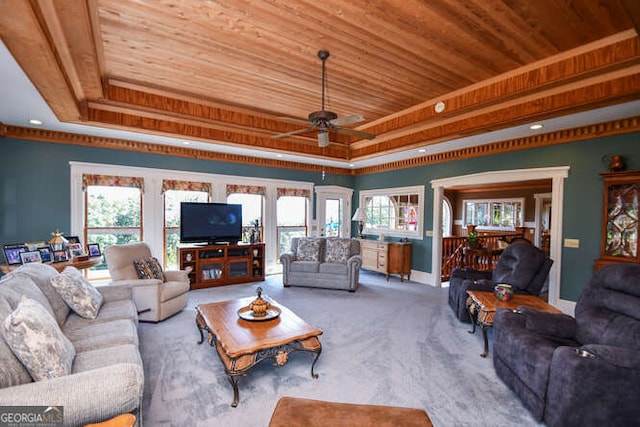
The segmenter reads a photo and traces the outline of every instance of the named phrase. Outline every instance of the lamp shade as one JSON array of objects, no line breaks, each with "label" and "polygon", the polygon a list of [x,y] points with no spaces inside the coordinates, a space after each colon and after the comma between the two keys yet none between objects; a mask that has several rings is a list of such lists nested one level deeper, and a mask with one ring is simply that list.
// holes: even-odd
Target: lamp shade
[{"label": "lamp shade", "polygon": [[326,147],[330,144],[330,140],[329,133],[326,131],[320,131],[318,134],[318,143],[319,147]]},{"label": "lamp shade", "polygon": [[368,219],[365,209],[359,207],[355,212],[352,218],[352,221],[367,221]]}]

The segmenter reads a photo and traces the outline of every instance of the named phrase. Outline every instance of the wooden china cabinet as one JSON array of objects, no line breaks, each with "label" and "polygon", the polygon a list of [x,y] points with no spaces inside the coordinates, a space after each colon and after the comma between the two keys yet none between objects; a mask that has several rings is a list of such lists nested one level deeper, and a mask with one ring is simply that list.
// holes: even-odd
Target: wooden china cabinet
[{"label": "wooden china cabinet", "polygon": [[635,263],[640,263],[640,254],[638,247],[639,221],[638,222],[640,191],[640,171],[628,171],[626,172],[614,172],[601,174],[604,184],[603,199],[603,216],[601,232],[601,243],[600,258],[595,261],[595,271],[608,264],[624,262]]}]

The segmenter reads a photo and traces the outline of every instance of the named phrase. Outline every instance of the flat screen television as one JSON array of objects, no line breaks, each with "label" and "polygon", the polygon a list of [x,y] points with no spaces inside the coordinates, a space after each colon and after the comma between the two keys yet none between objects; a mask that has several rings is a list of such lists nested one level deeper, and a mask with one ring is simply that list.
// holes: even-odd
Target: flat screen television
[{"label": "flat screen television", "polygon": [[181,205],[180,228],[180,239],[181,243],[202,243],[206,244],[227,243],[234,244],[242,239],[242,205],[236,204],[214,203],[182,202]]}]

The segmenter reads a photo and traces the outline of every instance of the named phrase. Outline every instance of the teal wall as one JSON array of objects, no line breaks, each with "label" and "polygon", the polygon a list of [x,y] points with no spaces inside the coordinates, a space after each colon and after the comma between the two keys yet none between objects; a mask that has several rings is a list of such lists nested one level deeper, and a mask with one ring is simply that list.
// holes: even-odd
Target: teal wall
[{"label": "teal wall", "polygon": [[[583,141],[477,158],[463,160],[356,177],[355,182],[356,191],[389,187],[398,187],[421,184],[425,184],[425,229],[431,229],[433,218],[433,192],[430,185],[431,180],[489,171],[564,166],[571,166],[564,187],[563,238],[580,239],[580,248],[563,248],[560,298],[575,301],[593,272],[593,261],[599,257],[601,219],[602,215],[602,181],[599,173],[608,171],[602,157],[617,154],[624,156],[628,170],[640,170],[640,133],[622,135]],[[431,271],[431,238],[426,237],[422,240],[413,240],[413,268],[422,271]]]},{"label": "teal wall", "polygon": [[[571,166],[564,190],[563,237],[580,239],[580,248],[562,248],[561,298],[575,301],[593,271],[593,262],[599,255],[602,196],[602,183],[599,173],[607,170],[602,158],[606,155],[619,154],[625,157],[628,170],[640,170],[640,132],[503,154],[354,177],[329,175],[324,182],[318,173],[183,158],[13,139],[0,139],[0,150],[3,160],[0,170],[0,244],[7,244],[41,239],[55,229],[65,231],[70,229],[70,161],[88,162],[279,179],[310,181],[318,185],[339,185],[355,189],[354,201],[358,200],[360,190],[425,184],[425,229],[432,228],[433,196],[430,180],[487,171],[562,166]],[[431,272],[431,237],[413,241],[413,269]]]}]

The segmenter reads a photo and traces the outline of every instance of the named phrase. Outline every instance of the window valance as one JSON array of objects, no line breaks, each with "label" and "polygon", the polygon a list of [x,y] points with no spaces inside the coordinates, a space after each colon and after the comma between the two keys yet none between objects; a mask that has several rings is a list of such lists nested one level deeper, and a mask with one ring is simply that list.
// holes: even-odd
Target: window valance
[{"label": "window valance", "polygon": [[92,174],[82,174],[82,190],[85,192],[88,186],[104,186],[127,187],[138,188],[142,192],[144,192],[144,179],[140,177],[116,176]]},{"label": "window valance", "polygon": [[304,197],[310,200],[311,196],[311,191],[307,189],[285,188],[277,188],[277,198],[286,196],[295,197]]},{"label": "window valance", "polygon": [[212,188],[211,183],[203,182],[184,181],[178,180],[170,180],[164,179],[162,185],[161,191],[163,195],[167,190],[182,191],[194,191],[205,192],[211,197]]},{"label": "window valance", "polygon": [[231,194],[237,193],[244,194],[251,194],[265,196],[266,194],[266,187],[264,186],[239,185],[228,184],[227,187],[227,196]]}]

